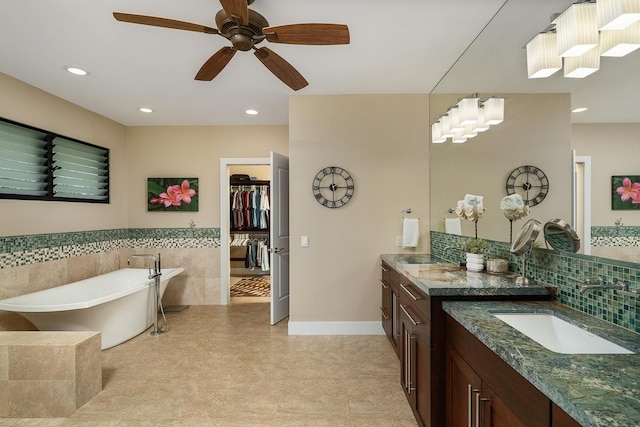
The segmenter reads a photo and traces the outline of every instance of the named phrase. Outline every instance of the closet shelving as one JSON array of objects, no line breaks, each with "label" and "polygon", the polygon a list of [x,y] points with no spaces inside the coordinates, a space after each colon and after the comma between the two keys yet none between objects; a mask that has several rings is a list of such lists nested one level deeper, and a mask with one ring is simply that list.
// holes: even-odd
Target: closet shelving
[{"label": "closet shelving", "polygon": [[[235,246],[243,246],[233,242],[255,240],[262,240],[268,243],[269,235],[269,218],[263,222],[262,227],[258,226],[252,226],[255,224],[244,224],[239,227],[234,219],[233,198],[230,205],[231,207],[231,217],[230,232],[232,249]],[[270,201],[270,181],[266,180],[232,180],[230,182],[230,198],[236,191],[248,191],[255,190],[260,191],[265,190]],[[268,275],[269,271],[262,270],[261,267],[231,267],[231,276],[255,276]],[[239,256],[238,251],[233,251],[229,261],[234,262],[244,262],[247,256]]]}]

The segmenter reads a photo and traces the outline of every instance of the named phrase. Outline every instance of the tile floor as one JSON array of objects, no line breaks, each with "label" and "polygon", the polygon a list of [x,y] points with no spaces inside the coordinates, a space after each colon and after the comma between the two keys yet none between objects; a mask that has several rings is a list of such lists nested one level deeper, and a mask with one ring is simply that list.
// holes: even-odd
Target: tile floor
[{"label": "tile floor", "polygon": [[399,384],[399,363],[386,336],[288,336],[286,320],[274,326],[269,326],[269,304],[250,303],[225,306],[192,306],[180,313],[168,313],[169,332],[153,338],[146,332],[127,342],[103,352],[103,391],[82,407],[71,418],[41,419],[0,419],[0,426],[248,426],[413,427],[417,425]]}]

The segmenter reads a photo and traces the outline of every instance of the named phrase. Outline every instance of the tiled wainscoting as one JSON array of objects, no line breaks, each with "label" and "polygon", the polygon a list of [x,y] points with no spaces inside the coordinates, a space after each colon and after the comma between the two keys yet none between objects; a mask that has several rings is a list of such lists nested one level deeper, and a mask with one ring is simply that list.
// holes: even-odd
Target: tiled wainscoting
[{"label": "tiled wainscoting", "polygon": [[[220,272],[219,255],[220,239],[219,228],[141,229],[137,228],[4,237],[0,238],[0,299],[8,298],[57,286],[127,267],[127,257],[133,253],[161,254],[162,268],[181,267],[186,271],[172,279],[163,298],[163,305],[211,305],[220,303]],[[0,311],[0,330],[12,330],[31,329],[31,325],[19,316]],[[136,260],[134,267],[142,267],[142,260]]]},{"label": "tiled wainscoting", "polygon": [[640,262],[640,226],[593,226],[591,229],[591,254],[597,256],[609,258],[613,258],[633,262]]},{"label": "tiled wainscoting", "polygon": [[[535,248],[528,262],[526,275],[541,283],[546,283],[556,286],[559,291],[557,298],[560,302],[573,308],[634,331],[640,332],[639,297],[622,295],[613,290],[596,290],[580,294],[579,289],[584,279],[598,275],[603,277],[608,285],[621,280],[628,284],[630,289],[640,291],[640,257],[634,262],[619,261],[601,257],[576,254]],[[465,254],[460,250],[450,249],[468,238],[467,237],[431,231],[431,254],[453,262],[464,262]],[[509,261],[509,270],[521,273],[521,260],[510,253],[510,245],[502,242],[490,241],[490,248],[484,259],[503,258]]]}]

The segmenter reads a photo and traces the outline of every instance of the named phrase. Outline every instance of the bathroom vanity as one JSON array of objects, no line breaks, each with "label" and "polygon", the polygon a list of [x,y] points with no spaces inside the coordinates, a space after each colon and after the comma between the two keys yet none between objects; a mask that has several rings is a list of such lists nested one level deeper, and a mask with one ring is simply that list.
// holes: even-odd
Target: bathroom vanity
[{"label": "bathroom vanity", "polygon": [[382,304],[381,308],[383,326],[400,359],[401,367],[401,384],[419,425],[436,427],[445,426],[445,313],[442,308],[443,301],[468,300],[551,300],[555,289],[539,285],[526,286],[516,285],[512,275],[495,275],[468,272],[457,264],[442,261],[425,254],[421,255],[382,255]]},{"label": "bathroom vanity", "polygon": [[540,310],[556,312],[615,340],[636,351],[640,349],[640,340],[637,334],[551,301],[555,289],[539,285],[515,285],[514,275],[491,275],[487,273],[471,273],[453,263],[448,263],[426,255],[382,255],[382,319],[384,329],[401,362],[401,384],[420,426],[552,426],[556,427],[630,425],[640,425],[640,391],[636,382],[640,375],[640,357],[636,354],[559,354],[548,350],[494,316],[494,312],[533,311]]}]

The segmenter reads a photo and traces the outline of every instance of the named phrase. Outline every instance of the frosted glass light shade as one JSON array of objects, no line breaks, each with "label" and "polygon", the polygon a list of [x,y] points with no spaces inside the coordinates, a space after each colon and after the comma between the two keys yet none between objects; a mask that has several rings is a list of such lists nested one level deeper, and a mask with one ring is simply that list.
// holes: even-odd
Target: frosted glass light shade
[{"label": "frosted glass light shade", "polygon": [[473,126],[473,130],[476,132],[483,132],[488,130],[489,129],[489,125],[485,123],[485,113],[484,106],[483,106],[478,109],[478,119],[474,125]]},{"label": "frosted glass light shade", "polygon": [[599,49],[593,49],[578,57],[569,57],[564,59],[564,76],[571,78],[583,78],[595,72],[599,69],[600,61]]},{"label": "frosted glass light shade", "polygon": [[630,25],[640,20],[640,0],[599,0],[596,2],[597,8],[597,16],[598,28],[601,30],[620,30],[626,28]]},{"label": "frosted glass light shade", "polygon": [[562,58],[558,55],[557,40],[557,34],[549,32],[547,33],[540,33],[533,38],[526,46],[527,64],[528,78],[545,78],[550,76],[562,68]]},{"label": "frosted glass light shade", "polygon": [[476,136],[477,136],[478,132],[474,130],[473,125],[467,125],[462,132],[462,136],[468,139],[472,138]]},{"label": "frosted glass light shade", "polygon": [[463,143],[467,141],[467,138],[462,135],[462,131],[458,131],[460,132],[456,132],[456,133],[452,139],[452,143]]},{"label": "frosted glass light shade", "polygon": [[459,110],[457,107],[453,107],[448,110],[448,115],[450,120],[449,123],[449,127],[450,131],[454,132],[459,132],[463,130],[464,126],[460,124],[460,117]]},{"label": "frosted glass light shade", "polygon": [[431,128],[432,136],[432,143],[442,143],[446,142],[446,138],[442,136],[442,125],[440,122],[436,122],[434,123],[433,123]]},{"label": "frosted glass light shade", "polygon": [[600,55],[610,57],[622,57],[632,52],[640,47],[640,20],[624,29],[620,30],[604,30],[600,32]]},{"label": "frosted glass light shade", "polygon": [[442,127],[441,132],[441,136],[445,138],[451,138],[454,136],[454,132],[450,130],[450,120],[449,116],[442,116],[439,121],[440,122]]},{"label": "frosted glass light shade", "polygon": [[597,46],[599,38],[595,3],[577,3],[572,5],[561,14],[555,21],[558,40],[558,55],[562,57],[569,57],[580,56]]},{"label": "frosted glass light shade", "polygon": [[476,122],[478,118],[478,109],[479,99],[474,97],[469,98],[464,98],[459,101],[457,105],[459,114],[459,124],[465,127],[470,125]]},{"label": "frosted glass light shade", "polygon": [[485,123],[489,125],[496,125],[500,123],[504,120],[504,98],[488,98],[484,103]]}]

